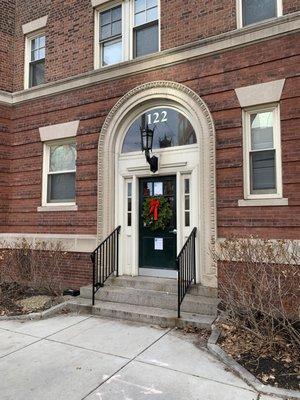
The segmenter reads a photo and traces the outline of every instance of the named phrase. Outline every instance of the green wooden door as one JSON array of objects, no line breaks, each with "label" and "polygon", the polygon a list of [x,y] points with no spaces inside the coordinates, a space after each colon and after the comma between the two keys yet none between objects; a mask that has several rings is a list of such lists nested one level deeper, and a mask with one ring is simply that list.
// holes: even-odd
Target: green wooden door
[{"label": "green wooden door", "polygon": [[[176,176],[164,177],[146,178],[140,179],[139,186],[139,264],[140,268],[172,269],[176,269],[176,244],[177,240],[176,225]],[[142,215],[143,205],[146,199],[148,198],[163,196],[169,203],[171,207],[172,213],[171,219],[165,228],[153,231],[145,225]]]}]

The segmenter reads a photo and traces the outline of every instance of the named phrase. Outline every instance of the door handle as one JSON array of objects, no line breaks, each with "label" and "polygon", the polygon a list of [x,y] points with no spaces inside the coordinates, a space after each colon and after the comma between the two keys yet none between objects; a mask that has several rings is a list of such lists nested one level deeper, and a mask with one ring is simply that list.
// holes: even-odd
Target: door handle
[{"label": "door handle", "polygon": [[172,231],[169,231],[169,233],[177,234],[177,229],[173,229]]}]

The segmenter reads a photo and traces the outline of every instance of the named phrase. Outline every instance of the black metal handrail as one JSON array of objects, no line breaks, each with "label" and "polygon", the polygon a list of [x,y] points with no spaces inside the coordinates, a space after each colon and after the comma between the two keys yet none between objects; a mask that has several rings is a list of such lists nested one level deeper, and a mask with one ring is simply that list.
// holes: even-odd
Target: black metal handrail
[{"label": "black metal handrail", "polygon": [[95,305],[95,295],[99,288],[103,286],[105,281],[115,272],[117,277],[118,275],[119,259],[118,255],[119,249],[119,235],[121,227],[122,226],[118,226],[105,240],[101,242],[97,248],[91,253],[91,258],[93,266],[93,271],[92,304]]},{"label": "black metal handrail", "polygon": [[176,263],[178,272],[178,318],[180,318],[180,312],[181,304],[192,282],[196,283],[196,260],[195,241],[197,230],[195,226],[192,231],[181,250],[176,259]]}]

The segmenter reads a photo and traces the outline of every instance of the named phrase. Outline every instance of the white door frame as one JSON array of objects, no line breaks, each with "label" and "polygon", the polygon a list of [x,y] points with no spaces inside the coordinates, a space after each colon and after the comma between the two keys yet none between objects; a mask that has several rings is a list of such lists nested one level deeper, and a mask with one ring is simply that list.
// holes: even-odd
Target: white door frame
[{"label": "white door frame", "polygon": [[[104,237],[116,226],[124,207],[120,202],[120,189],[123,185],[122,180],[132,176],[135,190],[137,190],[137,180],[139,176],[149,176],[149,168],[142,153],[132,154],[126,165],[127,173],[118,165],[123,155],[120,155],[121,144],[125,133],[131,122],[142,112],[157,106],[168,106],[179,110],[186,116],[194,128],[197,138],[197,153],[198,165],[194,172],[197,176],[198,191],[198,214],[196,218],[198,230],[197,240],[198,252],[198,266],[197,281],[206,286],[217,287],[216,266],[213,261],[210,251],[216,240],[216,204],[215,181],[215,132],[212,117],[206,105],[197,94],[185,86],[174,82],[161,81],[144,84],[133,89],[120,99],[109,113],[102,128],[99,139],[98,154],[98,223],[97,230],[99,240]],[[182,165],[179,161],[165,160],[162,152],[159,173],[170,175],[181,172],[181,168],[188,170],[187,165]],[[167,152],[173,155],[172,151],[176,152],[176,148],[170,148]],[[137,215],[136,204],[132,214]],[[135,264],[137,266],[137,257],[135,248]],[[122,245],[120,259],[123,259]],[[159,153],[160,149],[154,152]]]},{"label": "white door frame", "polygon": [[[121,235],[119,273],[122,274],[135,276],[140,274],[139,261],[139,178],[151,177],[176,176],[176,191],[177,235],[177,253],[179,252],[194,226],[198,227],[199,204],[198,171],[198,144],[193,145],[163,149],[156,149],[155,154],[159,157],[160,163],[160,167],[157,173],[151,174],[144,155],[140,153],[136,154],[130,153],[121,154],[116,161],[118,165],[117,169],[116,180],[116,225],[121,225],[123,228]],[[184,203],[183,182],[183,178],[189,178],[192,191],[190,196],[191,206],[191,223],[189,227],[185,227],[183,217],[184,211],[183,207]],[[131,227],[127,223],[127,184],[132,183],[132,216]],[[170,270],[170,271],[154,269],[149,274],[153,276],[168,277],[177,277],[177,272]],[[197,264],[196,269],[198,281],[200,281],[200,266]],[[199,256],[195,259],[199,262]]]}]

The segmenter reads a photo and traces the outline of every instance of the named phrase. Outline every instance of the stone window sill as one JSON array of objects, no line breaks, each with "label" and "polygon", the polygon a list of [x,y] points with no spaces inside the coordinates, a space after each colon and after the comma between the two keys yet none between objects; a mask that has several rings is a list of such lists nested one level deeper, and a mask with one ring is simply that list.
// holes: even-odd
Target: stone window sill
[{"label": "stone window sill", "polygon": [[238,206],[242,207],[265,206],[287,206],[288,204],[288,198],[269,198],[267,199],[246,199],[238,200]]},{"label": "stone window sill", "polygon": [[74,204],[71,205],[53,205],[41,206],[37,208],[37,211],[40,212],[57,212],[72,211],[76,211],[78,210],[78,206]]}]

